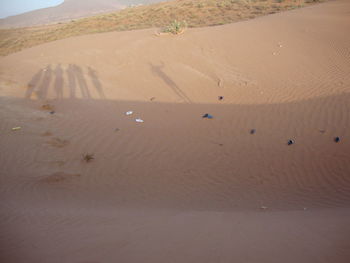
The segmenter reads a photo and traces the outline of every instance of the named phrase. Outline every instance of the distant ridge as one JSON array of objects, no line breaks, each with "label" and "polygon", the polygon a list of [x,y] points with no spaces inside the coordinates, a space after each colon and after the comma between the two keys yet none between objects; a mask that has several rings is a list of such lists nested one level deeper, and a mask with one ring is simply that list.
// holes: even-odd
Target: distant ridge
[{"label": "distant ridge", "polygon": [[[248,2],[245,0],[227,0],[224,4],[211,0],[173,0],[158,3],[129,7],[122,10],[106,12],[105,13],[79,19],[72,19],[67,22],[33,26],[18,28],[0,29],[0,56],[7,55],[20,50],[44,43],[75,36],[115,31],[121,31],[152,28],[164,29],[176,20],[180,21],[185,24],[190,28],[221,25],[254,18],[260,16],[272,14],[283,11],[292,10],[313,4],[324,0],[301,0],[297,6],[294,0],[285,0],[280,3],[275,0],[261,0],[253,2]],[[146,0],[137,0],[139,4],[140,2]]]},{"label": "distant ridge", "polygon": [[0,20],[0,28],[7,28],[22,27],[42,25],[68,21],[74,19],[91,16],[97,14],[119,10],[131,5],[155,3],[156,2],[160,2],[163,0],[92,0],[65,0],[63,3],[57,6],[32,11],[18,15],[8,17]]}]

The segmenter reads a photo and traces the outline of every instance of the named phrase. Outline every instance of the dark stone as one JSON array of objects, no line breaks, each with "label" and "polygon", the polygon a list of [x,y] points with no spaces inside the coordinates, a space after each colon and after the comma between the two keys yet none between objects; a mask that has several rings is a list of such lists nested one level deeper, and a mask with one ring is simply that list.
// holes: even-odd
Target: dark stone
[{"label": "dark stone", "polygon": [[334,140],[337,144],[340,140],[340,137],[335,137]]},{"label": "dark stone", "polygon": [[290,145],[294,144],[295,142],[295,141],[291,139],[289,140],[288,140],[287,144]]},{"label": "dark stone", "polygon": [[202,118],[206,118],[211,119],[213,118],[213,116],[207,113],[203,115]]},{"label": "dark stone", "polygon": [[256,130],[255,129],[251,129],[250,132],[250,134],[255,134]]}]

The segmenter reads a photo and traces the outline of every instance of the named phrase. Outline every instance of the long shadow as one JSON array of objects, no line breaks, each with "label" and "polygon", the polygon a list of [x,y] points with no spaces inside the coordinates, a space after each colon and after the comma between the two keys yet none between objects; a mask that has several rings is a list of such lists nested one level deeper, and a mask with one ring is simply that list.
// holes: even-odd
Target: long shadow
[{"label": "long shadow", "polygon": [[46,99],[48,94],[49,87],[51,83],[52,79],[52,72],[51,65],[47,65],[49,66],[45,69],[44,68],[44,73],[41,84],[38,88],[37,95],[39,99]]},{"label": "long shadow", "polygon": [[[88,82],[85,77],[83,68],[74,64],[69,64],[65,71],[64,68],[60,63],[55,66],[49,65],[44,69],[38,71],[27,84],[27,89],[24,97],[29,100],[33,94],[36,94],[38,99],[43,100],[47,99],[49,96],[50,89],[53,88],[53,92],[56,99],[64,99],[64,87],[68,87],[68,97],[74,99],[79,97],[87,99],[92,99],[91,90],[89,87]],[[89,67],[87,69],[89,77],[90,77],[93,89],[96,89],[99,98],[104,99],[105,95],[103,91],[102,86],[97,73],[93,68]],[[67,77],[67,81],[65,86],[65,74]],[[53,87],[50,87],[53,79]]]},{"label": "long shadow", "polygon": [[90,67],[88,67],[88,73],[94,86],[98,93],[101,99],[105,99],[105,95],[102,89],[102,86],[98,78],[97,73],[97,72]]},{"label": "long shadow", "polygon": [[69,64],[68,69],[66,71],[68,78],[68,79],[69,97],[73,99],[76,98],[76,86],[77,88],[76,80],[74,72],[74,66],[71,64]]},{"label": "long shadow", "polygon": [[191,101],[190,99],[178,86],[162,69],[164,68],[164,65],[158,66],[152,65],[154,64],[149,63],[152,71],[154,73],[160,78],[172,89],[174,93],[184,101],[190,103],[191,103]]},{"label": "long shadow", "polygon": [[40,82],[41,79],[44,71],[42,68],[41,70],[36,73],[28,83],[27,85],[27,89],[25,94],[25,98],[29,99],[30,98]]},{"label": "long shadow", "polygon": [[54,89],[56,94],[56,98],[58,99],[62,99],[63,97],[63,86],[64,82],[63,77],[63,72],[62,68],[60,64],[59,63],[56,67],[55,72],[55,78]]},{"label": "long shadow", "polygon": [[91,98],[90,92],[82,70],[81,67],[77,66],[78,65],[73,65],[73,72],[77,80],[78,84],[79,87],[81,92],[82,98],[88,99],[86,98]]}]

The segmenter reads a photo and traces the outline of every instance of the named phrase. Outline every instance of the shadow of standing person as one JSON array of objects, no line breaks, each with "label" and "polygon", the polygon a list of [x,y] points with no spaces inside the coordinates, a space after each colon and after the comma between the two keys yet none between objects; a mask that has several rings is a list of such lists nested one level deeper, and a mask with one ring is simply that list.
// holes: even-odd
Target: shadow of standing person
[{"label": "shadow of standing person", "polygon": [[39,86],[37,94],[39,99],[46,99],[48,95],[48,91],[51,83],[52,76],[52,72],[51,65],[49,65],[43,70],[44,72],[44,74],[41,85]]},{"label": "shadow of standing person", "polygon": [[78,84],[81,91],[82,98],[91,98],[91,97],[86,81],[82,70],[79,66],[75,65],[73,65],[73,71],[75,74],[76,79],[77,77]]},{"label": "shadow of standing person", "polygon": [[105,96],[103,91],[102,86],[98,78],[97,73],[97,72],[90,67],[88,67],[88,73],[90,77],[92,82],[98,93],[100,98],[103,99],[105,99]]},{"label": "shadow of standing person", "polygon": [[69,63],[68,69],[66,71],[68,78],[68,79],[69,97],[74,99],[75,97],[76,99],[76,80],[74,70],[74,65],[70,64]]},{"label": "shadow of standing person", "polygon": [[186,102],[191,103],[191,101],[190,99],[178,86],[164,71],[164,66],[163,62],[160,66],[156,66],[150,63],[149,63],[152,72],[162,80],[167,86],[171,88],[174,93],[181,99]]},{"label": "shadow of standing person", "polygon": [[63,97],[63,72],[62,68],[60,64],[59,63],[56,67],[55,72],[55,80],[54,87],[57,99],[62,99]]},{"label": "shadow of standing person", "polygon": [[38,86],[39,83],[43,74],[43,69],[41,69],[34,75],[27,85],[27,89],[25,94],[25,98],[30,99],[33,93]]}]

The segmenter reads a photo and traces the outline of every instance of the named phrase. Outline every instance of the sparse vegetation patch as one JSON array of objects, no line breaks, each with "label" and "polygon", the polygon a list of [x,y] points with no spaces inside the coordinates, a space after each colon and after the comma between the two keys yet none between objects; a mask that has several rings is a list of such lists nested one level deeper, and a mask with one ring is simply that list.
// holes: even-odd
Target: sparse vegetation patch
[{"label": "sparse vegetation patch", "polygon": [[[324,0],[175,0],[156,4],[133,7],[121,10],[117,12],[86,18],[75,20],[69,22],[35,27],[0,30],[0,55],[2,56],[16,52],[20,50],[44,43],[70,37],[95,33],[141,29],[156,27],[157,28],[165,28],[169,33],[178,34],[182,32],[184,28],[188,28],[220,25],[253,18],[260,16],[301,7],[323,1]],[[182,21],[186,21],[186,26]]]},{"label": "sparse vegetation patch", "polygon": [[186,21],[182,21],[182,22],[175,20],[162,30],[164,31],[162,32],[174,34],[179,34],[183,32],[187,26],[187,25]]}]

